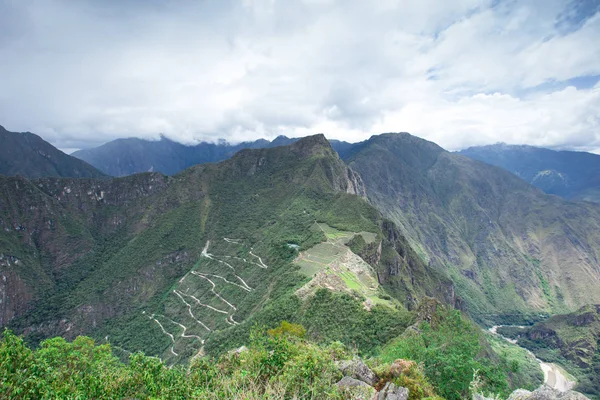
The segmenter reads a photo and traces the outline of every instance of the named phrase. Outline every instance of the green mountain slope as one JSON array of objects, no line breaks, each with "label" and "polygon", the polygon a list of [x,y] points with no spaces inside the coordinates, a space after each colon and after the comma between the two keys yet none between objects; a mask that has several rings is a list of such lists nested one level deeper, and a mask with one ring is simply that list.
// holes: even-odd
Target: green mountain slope
[{"label": "green mountain slope", "polygon": [[370,202],[399,226],[419,255],[428,263],[447,274],[456,285],[457,295],[464,301],[463,307],[480,320],[494,320],[512,314],[535,310],[552,312],[568,310],[600,300],[600,207],[589,203],[572,203],[547,195],[506,171],[447,151],[434,144],[405,133],[375,136],[358,146],[347,160],[349,166],[360,174],[365,184]]},{"label": "green mountain slope", "polygon": [[530,146],[519,145],[496,144],[485,146],[476,146],[460,151],[459,154],[506,169],[547,193],[557,195],[567,199],[600,202],[600,156],[592,153],[569,151],[558,151]]},{"label": "green mountain slope", "polygon": [[[451,282],[419,260],[398,229],[363,199],[364,190],[360,177],[346,167],[321,134],[284,147],[242,151],[226,162],[196,166],[171,177],[149,173],[107,180],[49,178],[31,181],[21,178],[3,178],[0,182],[1,265],[2,282],[1,325],[13,327],[33,341],[58,334],[69,338],[84,333],[106,340],[127,351],[142,350],[180,362],[203,349],[217,353],[246,338],[254,321],[272,325],[284,319],[306,319],[310,336],[315,338],[360,341],[368,348],[384,342],[406,324],[403,304],[410,307],[425,294],[452,304],[455,300]],[[329,295],[318,290],[302,300],[295,292],[311,281],[295,260],[300,253],[328,239],[321,225],[349,235],[349,242],[338,245],[359,255],[369,264],[360,271],[341,271],[349,283]],[[372,276],[366,281],[374,291],[352,292],[353,285],[364,274]],[[388,304],[363,305],[367,296],[387,300]],[[337,331],[331,330],[332,304],[336,304]],[[373,329],[373,337],[357,330],[358,324]]]},{"label": "green mountain slope", "polygon": [[52,177],[97,178],[103,177],[104,174],[85,162],[62,152],[38,136],[29,132],[21,133],[9,132],[0,125],[0,174],[10,176],[21,175],[29,178]]}]

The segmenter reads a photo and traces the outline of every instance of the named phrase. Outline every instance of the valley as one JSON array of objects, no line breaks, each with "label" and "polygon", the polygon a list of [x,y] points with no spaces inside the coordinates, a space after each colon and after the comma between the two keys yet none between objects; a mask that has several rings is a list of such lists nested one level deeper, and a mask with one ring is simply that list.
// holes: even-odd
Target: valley
[{"label": "valley", "polygon": [[[535,358],[544,374],[544,384],[561,392],[565,392],[572,389],[576,383],[573,378],[568,376],[568,373],[558,366],[556,364],[544,362],[536,357],[531,351],[525,349],[531,356]],[[501,327],[515,327],[524,330],[525,326],[496,325],[488,329],[492,334],[497,335],[508,342],[515,345],[517,344],[517,340],[503,336],[497,332],[497,329]]]},{"label": "valley", "polygon": [[[451,398],[457,398],[445,379],[439,381],[433,360],[444,363],[456,356],[443,349],[451,343],[470,357],[459,393],[470,393],[469,383],[478,367],[486,386],[504,394],[517,387],[535,389],[542,380],[559,390],[570,390],[570,384],[553,364],[540,361],[503,339],[486,337],[465,315],[484,325],[511,314],[519,318],[570,309],[595,297],[593,289],[583,300],[580,294],[597,286],[596,251],[593,231],[600,222],[594,205],[570,204],[547,197],[519,181],[446,152],[432,144],[406,134],[385,135],[346,149],[344,162],[321,134],[301,139],[288,146],[243,150],[222,163],[197,165],[173,176],[150,173],[100,180],[90,179],[1,177],[0,186],[2,262],[2,324],[22,335],[33,345],[57,335],[71,340],[87,334],[126,361],[141,351],[169,366],[182,366],[212,357],[224,357],[254,341],[259,327],[272,330],[284,322],[303,326],[303,339],[322,347],[334,342],[353,349],[358,356],[389,363],[403,357],[421,361],[427,378]],[[457,187],[445,187],[446,173],[454,176]],[[514,191],[531,202],[521,205]],[[533,207],[545,207],[545,214],[534,214]],[[574,260],[583,255],[585,262],[577,267]],[[576,231],[568,230],[575,221],[580,224]],[[485,360],[494,360],[494,367],[487,367]],[[557,260],[570,266],[567,272]],[[568,225],[562,214],[571,216]]]}]

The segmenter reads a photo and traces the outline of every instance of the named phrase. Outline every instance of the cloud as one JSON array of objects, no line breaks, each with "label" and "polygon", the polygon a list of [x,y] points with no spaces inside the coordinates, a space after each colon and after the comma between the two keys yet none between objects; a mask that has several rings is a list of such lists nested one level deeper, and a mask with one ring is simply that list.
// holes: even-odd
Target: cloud
[{"label": "cloud", "polygon": [[213,2],[152,0],[98,1],[39,0],[31,2],[0,0],[0,123],[12,130],[33,130],[62,148],[90,147],[118,137],[133,136],[157,139],[161,133],[184,143],[221,138],[236,141],[280,135],[296,136],[322,132],[333,138],[355,141],[386,131],[408,131],[452,149],[498,141],[587,150],[600,149],[600,99],[597,81],[600,76],[600,13],[594,1],[432,0],[381,0],[376,2],[320,0],[254,0]]}]

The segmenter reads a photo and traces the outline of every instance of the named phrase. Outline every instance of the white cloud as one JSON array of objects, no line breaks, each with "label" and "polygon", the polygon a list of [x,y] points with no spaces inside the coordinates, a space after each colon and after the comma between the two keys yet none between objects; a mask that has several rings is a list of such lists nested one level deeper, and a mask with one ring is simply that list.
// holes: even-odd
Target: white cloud
[{"label": "white cloud", "polygon": [[161,133],[185,143],[221,137],[234,141],[282,134],[297,136],[324,131],[329,137],[354,141],[385,131],[408,131],[452,149],[500,141],[592,150],[600,148],[599,87],[569,87],[570,79],[600,74],[600,16],[594,8],[583,11],[564,1],[412,0],[382,0],[377,2],[320,0],[259,0],[206,2],[153,0],[97,1],[40,0],[33,2],[0,0],[0,123],[10,130],[34,130],[63,148],[96,145],[123,135],[156,138]]}]

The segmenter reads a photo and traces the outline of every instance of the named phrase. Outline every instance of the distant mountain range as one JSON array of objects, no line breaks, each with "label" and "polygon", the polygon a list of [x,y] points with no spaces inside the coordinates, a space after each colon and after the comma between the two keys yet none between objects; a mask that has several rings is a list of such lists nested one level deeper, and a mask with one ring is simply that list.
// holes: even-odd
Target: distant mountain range
[{"label": "distant mountain range", "polygon": [[[232,144],[220,140],[216,143],[202,142],[196,145],[184,145],[164,137],[157,141],[133,138],[115,140],[95,148],[76,151],[71,155],[89,163],[108,175],[115,176],[125,176],[142,172],[160,172],[167,175],[172,175],[194,165],[206,163],[214,163],[231,158],[234,154],[243,149],[269,148],[291,144],[299,139],[280,136],[271,141],[260,139],[255,141]],[[352,145],[348,142],[332,141],[332,146],[342,154]]]},{"label": "distant mountain range", "polygon": [[106,175],[91,165],[77,158],[68,155],[59,150],[35,134],[27,132],[21,133],[10,132],[0,125],[0,175],[20,175],[30,178],[53,177],[94,178],[104,177]]},{"label": "distant mountain range", "polygon": [[506,169],[547,193],[557,195],[570,200],[584,200],[596,202],[600,202],[600,156],[592,153],[569,151],[556,151],[548,149],[522,145],[493,144],[485,146],[471,147],[457,153]]}]

